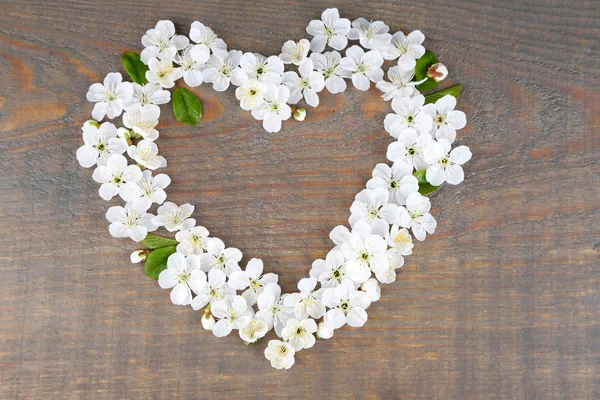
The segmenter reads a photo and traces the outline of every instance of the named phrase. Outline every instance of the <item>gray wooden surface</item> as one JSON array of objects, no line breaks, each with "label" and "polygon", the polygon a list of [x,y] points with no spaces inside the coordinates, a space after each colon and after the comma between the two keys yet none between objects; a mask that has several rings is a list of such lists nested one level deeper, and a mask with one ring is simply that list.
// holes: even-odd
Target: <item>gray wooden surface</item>
[{"label": "gray wooden surface", "polygon": [[[397,399],[600,399],[600,336],[599,133],[600,1],[451,1],[313,2],[173,1],[114,2],[0,0],[0,267],[0,399],[14,399],[374,398]],[[343,328],[332,338],[299,355],[292,371],[274,371],[262,355],[264,345],[244,347],[238,337],[218,339],[200,328],[200,314],[171,304],[167,293],[127,259],[135,244],[110,237],[104,217],[108,204],[99,198],[90,170],[78,167],[74,154],[81,141],[80,127],[92,108],[85,100],[86,88],[112,70],[120,70],[120,52],[140,49],[140,36],[159,19],[171,19],[184,34],[195,19],[213,27],[232,48],[276,55],[284,40],[304,37],[308,22],[330,6],[337,6],[344,17],[382,19],[395,30],[422,29],[427,44],[451,70],[451,81],[465,85],[459,104],[470,119],[459,140],[474,151],[463,186],[443,188],[432,198],[439,231],[414,249],[396,283],[384,288],[382,300],[369,308],[369,321],[363,329]],[[278,134],[267,134],[249,114],[240,110],[231,90],[218,94],[204,85],[195,91],[205,103],[205,117],[197,128],[181,127],[165,108],[159,147],[169,162],[171,200],[197,204],[196,219],[248,258],[261,257],[268,269],[281,274],[281,284],[287,292],[331,246],[326,236],[331,228],[346,221],[353,196],[363,187],[375,163],[384,161],[389,138],[381,124],[388,109],[375,90],[322,96],[322,105],[302,123],[290,123]]]}]

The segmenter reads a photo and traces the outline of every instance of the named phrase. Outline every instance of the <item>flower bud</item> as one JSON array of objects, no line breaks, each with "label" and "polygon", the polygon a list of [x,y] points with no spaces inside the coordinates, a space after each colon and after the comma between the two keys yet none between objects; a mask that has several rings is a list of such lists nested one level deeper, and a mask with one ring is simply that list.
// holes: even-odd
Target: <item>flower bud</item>
[{"label": "flower bud", "polygon": [[328,339],[332,337],[334,332],[334,330],[326,323],[322,321],[318,325],[317,333],[317,337],[321,339]]},{"label": "flower bud", "polygon": [[369,295],[371,301],[374,302],[379,300],[381,296],[380,288],[377,279],[373,278],[370,278],[365,282],[361,285],[361,289]]},{"label": "flower bud", "polygon": [[216,322],[212,314],[203,314],[201,321],[203,328],[207,330],[212,330],[212,329],[216,323]]},{"label": "flower bud", "polygon": [[293,118],[297,121],[302,121],[305,119],[306,115],[306,110],[302,108],[296,108],[293,114]]},{"label": "flower bud", "polygon": [[130,258],[131,262],[134,263],[139,263],[143,261],[147,258],[148,252],[145,250],[137,250],[133,252],[132,251]]},{"label": "flower bud", "polygon": [[132,131],[126,128],[122,127],[121,127],[117,129],[117,137],[125,139],[128,144],[128,145],[132,145],[132,139],[131,141],[132,135]]},{"label": "flower bud", "polygon": [[98,121],[91,119],[93,120],[88,120],[83,124],[83,128],[86,128],[91,126],[97,128],[99,128],[100,124]]},{"label": "flower bud", "polygon": [[428,78],[435,80],[437,82],[439,82],[446,78],[447,74],[448,76],[448,71],[447,67],[443,64],[438,62],[432,65],[428,68],[427,74],[426,74]]}]

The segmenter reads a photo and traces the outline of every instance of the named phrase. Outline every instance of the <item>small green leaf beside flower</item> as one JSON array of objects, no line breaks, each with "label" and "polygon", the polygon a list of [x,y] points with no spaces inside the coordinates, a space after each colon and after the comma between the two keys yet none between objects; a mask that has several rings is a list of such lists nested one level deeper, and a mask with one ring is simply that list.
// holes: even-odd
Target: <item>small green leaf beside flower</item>
[{"label": "small green leaf beside flower", "polygon": [[198,98],[190,91],[184,88],[176,88],[172,94],[172,103],[173,111],[178,121],[184,124],[195,126],[201,120],[203,108],[202,104]]},{"label": "small green leaf beside flower", "polygon": [[148,67],[140,60],[140,55],[134,52],[124,52],[122,55],[122,62],[125,69],[133,81],[141,85],[147,83],[146,75],[146,71],[148,71]]},{"label": "small green leaf beside flower", "polygon": [[160,273],[167,268],[167,261],[170,255],[176,252],[176,246],[169,246],[167,247],[163,247],[152,251],[147,257],[145,264],[145,275],[153,279],[157,280]]}]

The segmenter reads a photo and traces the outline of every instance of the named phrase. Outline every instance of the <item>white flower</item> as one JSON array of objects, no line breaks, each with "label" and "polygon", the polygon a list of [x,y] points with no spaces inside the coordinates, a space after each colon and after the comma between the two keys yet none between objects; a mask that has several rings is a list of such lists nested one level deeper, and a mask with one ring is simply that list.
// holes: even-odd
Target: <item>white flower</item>
[{"label": "white flower", "polygon": [[261,82],[255,79],[250,79],[236,89],[235,94],[237,99],[240,100],[240,104],[241,108],[247,111],[251,110],[256,107],[262,104],[266,90],[266,86]]},{"label": "white flower", "polygon": [[111,119],[119,116],[122,112],[125,104],[131,97],[133,93],[133,88],[130,82],[122,82],[122,75],[119,73],[108,73],[104,80],[103,84],[95,83],[90,86],[86,95],[87,101],[96,103],[92,112],[92,116],[95,120],[99,121],[103,119],[105,115]]},{"label": "white flower", "polygon": [[273,273],[269,273],[262,275],[263,271],[263,263],[261,259],[252,258],[248,263],[244,271],[233,272],[230,276],[229,283],[231,287],[237,290],[243,290],[248,288],[242,295],[246,300],[249,306],[254,305],[258,296],[263,292],[265,286],[270,283],[278,283],[278,276]]},{"label": "white flower", "polygon": [[334,331],[325,321],[321,321],[318,325],[317,332],[317,337],[321,339],[328,339],[332,337],[334,332]]},{"label": "white flower", "polygon": [[163,226],[170,232],[191,229],[195,224],[195,219],[189,218],[194,210],[194,206],[186,203],[179,206],[171,202],[166,202],[158,208],[157,213],[158,215],[153,218],[153,223],[159,226]]},{"label": "white flower", "polygon": [[172,288],[170,295],[171,301],[177,305],[189,305],[192,300],[192,290],[195,292],[200,291],[206,284],[207,279],[206,275],[200,268],[200,258],[195,255],[190,255],[186,257],[183,254],[175,252],[169,256],[167,262],[167,268],[160,273],[158,279],[159,286],[164,289]]},{"label": "white flower", "polygon": [[452,144],[456,138],[456,130],[462,129],[466,124],[466,118],[465,113],[454,109],[456,105],[456,98],[451,95],[446,95],[438,100],[433,104],[428,104],[423,107],[423,111],[432,117],[433,123],[433,134],[436,139],[445,139]]},{"label": "white flower", "polygon": [[356,45],[346,49],[346,57],[342,58],[340,62],[341,67],[352,74],[352,82],[357,89],[364,91],[368,90],[370,86],[370,81],[377,82],[383,79],[383,70],[380,68],[383,63],[383,59],[378,51],[374,50],[365,53],[363,49]]},{"label": "white flower", "polygon": [[386,233],[386,241],[389,247],[396,249],[399,253],[399,254],[404,256],[412,254],[412,250],[414,246],[412,240],[411,236],[407,229],[401,227],[397,224],[393,224],[389,232]]},{"label": "white flower", "polygon": [[315,69],[323,75],[325,86],[330,93],[334,94],[344,92],[347,86],[344,78],[351,78],[352,73],[342,68],[340,64],[341,60],[341,55],[336,50],[331,52],[327,52],[323,54],[317,53],[312,53],[310,58],[314,63]]},{"label": "white flower", "polygon": [[264,129],[268,132],[278,132],[281,128],[281,122],[290,118],[291,116],[291,110],[287,102],[290,94],[289,89],[285,86],[281,85],[278,87],[274,85],[268,84],[264,96],[264,100],[262,104],[252,110],[252,116],[258,120],[262,120]]},{"label": "white flower", "polygon": [[373,268],[373,273],[374,271],[376,277],[379,282],[388,284],[394,282],[396,279],[396,274],[395,269],[400,268],[404,263],[404,259],[397,250],[392,248],[386,251],[386,256],[388,260],[388,264],[380,264]]},{"label": "white flower", "polygon": [[182,68],[175,67],[171,59],[158,60],[157,58],[151,58],[148,62],[149,69],[146,73],[146,79],[152,84],[159,85],[165,88],[171,88],[175,85],[175,81],[181,78],[183,74]]},{"label": "white flower", "polygon": [[154,170],[158,168],[163,168],[167,166],[167,162],[166,159],[158,154],[158,146],[152,141],[145,139],[138,142],[137,145],[132,145],[128,147],[127,152],[129,157],[136,161],[138,165],[140,165],[150,170]]},{"label": "white flower", "polygon": [[328,8],[321,15],[321,20],[312,20],[306,29],[307,33],[314,36],[310,44],[310,51],[317,53],[322,52],[327,44],[331,47],[337,50],[341,50],[345,48],[348,42],[347,35],[351,28],[351,24],[349,20],[344,18],[340,18],[338,9],[334,8]]},{"label": "white flower", "polygon": [[226,296],[235,295],[235,290],[230,287],[226,282],[226,276],[220,269],[211,269],[208,273],[208,279],[207,284],[195,291],[196,295],[191,303],[191,307],[195,310],[199,310],[204,307],[217,301],[224,300]]},{"label": "white flower", "polygon": [[213,89],[217,91],[225,91],[229,86],[231,82],[236,86],[243,84],[245,80],[243,71],[239,67],[240,61],[242,56],[242,52],[237,50],[230,50],[227,56],[223,58],[221,58],[213,54],[210,58],[203,73],[204,80],[209,83],[213,83]]},{"label": "white flower", "polygon": [[[376,271],[376,275],[381,283],[389,283],[395,280],[395,272],[394,270],[399,268],[404,265],[404,258],[398,249],[394,248],[389,248],[386,252],[389,262],[389,266],[388,270],[383,270],[379,271],[379,275],[377,275],[378,272]],[[393,279],[389,279],[388,281],[380,277],[387,276],[391,276],[393,273]]]},{"label": "white flower", "polygon": [[396,97],[410,97],[419,93],[415,87],[427,80],[425,79],[416,82],[412,81],[414,77],[414,70],[402,71],[397,65],[387,70],[387,75],[390,82],[383,80],[376,83],[376,87],[383,92],[382,98],[386,101],[390,100]]},{"label": "white flower", "polygon": [[175,55],[178,50],[182,50],[188,45],[189,41],[187,37],[182,35],[176,35],[173,22],[166,20],[158,21],[154,29],[149,29],[143,37],[141,41],[145,48],[142,51],[140,55],[142,61],[147,65],[151,58],[158,58],[164,60],[171,60]]},{"label": "white flower", "polygon": [[146,259],[148,254],[146,250],[137,250],[133,252],[132,252],[130,256],[130,259],[131,263],[139,263],[145,260]]},{"label": "white flower", "polygon": [[248,53],[243,54],[240,62],[240,66],[250,79],[254,79],[264,83],[270,83],[276,85],[281,85],[281,77],[284,71],[284,65],[280,58],[276,56],[271,56],[267,58],[257,53]]},{"label": "white flower", "polygon": [[219,319],[213,328],[212,332],[217,337],[222,337],[226,336],[234,329],[242,329],[249,324],[253,317],[252,308],[249,308],[242,296],[237,296],[227,295],[224,300],[219,300],[212,303],[211,308],[211,312],[215,317]]},{"label": "white flower", "polygon": [[327,255],[325,260],[319,259],[315,260],[312,264],[312,268],[310,271],[310,276],[316,278],[323,288],[334,287],[340,284],[347,276],[346,274],[345,259],[341,251],[337,250],[331,250]]},{"label": "white flower", "polygon": [[109,122],[104,122],[99,128],[90,124],[82,126],[84,145],[78,148],[76,155],[81,166],[87,168],[97,165],[105,165],[108,158],[114,154],[123,154],[127,147],[127,142],[122,138],[117,138],[117,131],[116,126]]},{"label": "white flower", "polygon": [[425,49],[422,45],[425,38],[421,31],[416,30],[405,36],[401,31],[394,34],[391,38],[389,45],[384,46],[380,49],[384,58],[387,60],[394,60],[398,58],[398,67],[404,71],[409,71],[414,69],[416,65],[416,60],[422,57],[425,53]]},{"label": "white flower", "polygon": [[432,125],[432,119],[430,115],[423,110],[425,99],[421,94],[411,98],[405,97],[396,97],[392,99],[392,108],[394,112],[386,115],[384,122],[385,129],[393,137],[398,138],[401,133],[408,128],[412,128],[421,133],[429,133]]},{"label": "white flower", "polygon": [[192,23],[189,36],[192,41],[196,43],[193,47],[190,54],[195,61],[199,63],[203,63],[208,61],[210,57],[211,51],[217,56],[223,58],[227,57],[227,46],[224,41],[217,36],[212,29],[197,21]]},{"label": "white flower", "polygon": [[142,173],[139,167],[135,165],[127,165],[127,161],[124,156],[117,154],[113,154],[108,159],[105,166],[98,166],[94,171],[92,176],[95,181],[102,184],[99,190],[99,194],[103,199],[108,201],[118,194],[124,200],[128,202],[136,199],[141,196],[141,191],[136,183],[140,181],[142,177]]},{"label": "white flower", "polygon": [[136,83],[132,83],[133,91],[133,95],[124,105],[125,110],[129,112],[135,112],[142,109],[151,108],[157,109],[158,112],[154,111],[158,115],[160,115],[160,109],[157,105],[166,104],[170,101],[170,92],[166,90],[163,90],[161,86],[153,83],[147,83],[143,86]]},{"label": "white flower", "polygon": [[406,198],[410,193],[418,191],[419,187],[417,178],[412,175],[413,169],[412,165],[405,162],[393,163],[392,167],[383,163],[377,164],[372,173],[372,178],[367,182],[366,189],[372,189],[383,188],[389,192],[389,201],[399,205],[405,204]]},{"label": "white flower", "polygon": [[350,237],[342,246],[343,253],[347,261],[346,268],[349,278],[356,283],[363,283],[371,277],[371,270],[386,268],[389,263],[385,253],[387,249],[387,244],[382,236],[373,233],[369,224],[363,221],[359,221],[354,225]]},{"label": "white flower", "polygon": [[268,345],[264,353],[266,358],[270,361],[273,368],[280,369],[289,369],[293,365],[295,361],[294,357],[295,351],[289,343],[278,340],[270,340]]},{"label": "white flower", "polygon": [[388,203],[389,193],[386,188],[380,187],[375,189],[365,189],[356,195],[353,203],[350,208],[352,214],[349,219],[349,222],[352,227],[359,221],[363,221],[367,223],[371,226],[372,233],[384,236],[391,224],[397,221],[398,206],[392,203]]},{"label": "white flower", "polygon": [[429,165],[425,159],[424,154],[426,149],[433,145],[433,140],[430,134],[423,134],[419,135],[414,129],[408,128],[402,132],[397,141],[390,144],[386,153],[387,158],[395,163],[406,163],[413,166],[418,171],[426,169]]},{"label": "white flower", "polygon": [[109,231],[112,236],[117,238],[126,237],[130,237],[133,241],[139,242],[145,238],[148,232],[156,230],[156,225],[152,223],[152,214],[147,213],[149,207],[142,203],[127,203],[125,207],[117,206],[110,207],[107,211],[106,218],[111,223],[109,227]]},{"label": "white flower", "polygon": [[351,234],[347,227],[342,225],[337,225],[339,226],[334,227],[330,233],[329,237],[334,243],[336,245],[333,250],[341,250],[341,246],[350,238]]},{"label": "white flower", "polygon": [[241,270],[238,264],[242,257],[242,254],[240,250],[236,248],[225,248],[224,242],[217,238],[209,238],[206,245],[207,253],[201,255],[203,267],[207,271],[214,268],[218,269],[224,272],[228,278],[233,273]]},{"label": "white flower", "polygon": [[381,296],[381,292],[377,279],[373,278],[371,278],[365,282],[361,285],[361,290],[368,294],[371,301],[371,302],[375,302],[379,300]]},{"label": "white flower", "polygon": [[149,208],[152,203],[161,204],[166,200],[167,196],[164,190],[171,182],[171,180],[167,174],[158,174],[153,177],[150,170],[144,170],[142,173],[142,179],[137,183],[141,192],[141,197],[135,201],[137,202],[142,201],[146,201]]},{"label": "white flower", "polygon": [[253,343],[257,341],[261,338],[265,336],[268,331],[268,324],[264,321],[260,319],[252,319],[243,329],[239,330],[239,334],[241,339],[248,343]]},{"label": "white flower", "polygon": [[203,81],[202,69],[205,65],[197,62],[191,57],[190,52],[193,47],[190,45],[184,49],[182,54],[178,53],[175,57],[174,62],[181,67],[182,74],[184,81],[187,85],[191,87],[195,87],[201,85]]},{"label": "white flower", "polygon": [[160,108],[145,108],[134,112],[126,112],[123,116],[123,123],[127,128],[131,129],[136,133],[140,135],[145,139],[154,140],[158,138],[159,133],[155,128],[158,123],[158,119],[160,112]]},{"label": "white flower", "polygon": [[286,41],[282,47],[282,53],[278,56],[283,62],[285,64],[292,64],[299,65],[306,57],[310,48],[310,42],[306,39],[301,39],[298,43],[292,40]]},{"label": "white flower", "polygon": [[434,186],[438,186],[445,182],[454,185],[461,183],[464,179],[464,172],[461,166],[472,158],[472,154],[467,146],[459,146],[450,151],[451,147],[450,142],[445,139],[441,139],[428,148],[425,152],[425,160],[432,164],[427,168],[426,176],[426,180]]},{"label": "white flower", "polygon": [[307,349],[313,346],[316,340],[314,334],[317,330],[317,325],[314,319],[304,319],[300,320],[293,318],[288,320],[286,326],[282,331],[282,338],[291,344],[295,351],[299,351],[303,349]]},{"label": "white flower", "polygon": [[362,327],[367,320],[367,314],[365,309],[369,307],[371,303],[370,297],[367,293],[356,290],[352,282],[346,280],[336,287],[325,289],[323,296],[323,300],[327,307],[331,308],[326,315],[327,319],[326,323],[333,329],[337,329],[346,324],[353,327]]},{"label": "white flower", "polygon": [[307,319],[309,316],[316,319],[321,318],[325,313],[325,308],[321,301],[322,290],[315,290],[317,283],[317,279],[313,277],[301,279],[297,286],[301,293],[294,293],[287,295],[284,302],[287,307],[293,307],[295,317],[298,319]]},{"label": "white flower", "polygon": [[433,216],[429,212],[431,205],[429,199],[418,193],[412,193],[407,197],[406,207],[400,207],[399,219],[400,225],[406,228],[411,228],[412,232],[416,239],[421,241],[425,240],[426,234],[433,234],[437,225],[437,223]]},{"label": "white flower", "polygon": [[305,59],[298,67],[300,75],[293,71],[288,71],[283,74],[283,83],[290,89],[290,93],[288,101],[291,104],[295,104],[304,97],[307,104],[313,107],[319,106],[319,98],[317,93],[324,89],[324,77],[318,72],[314,71],[314,65],[312,59]]},{"label": "white flower", "polygon": [[259,310],[256,314],[256,318],[266,321],[270,330],[274,327],[277,335],[281,337],[283,328],[285,327],[287,320],[293,317],[293,310],[284,304],[284,301],[287,296],[281,296],[281,288],[275,283],[270,283],[265,286],[263,292],[257,297],[257,305]]},{"label": "white flower", "polygon": [[381,21],[369,21],[362,17],[352,21],[352,27],[348,34],[348,39],[353,40],[359,40],[361,45],[362,46],[367,49],[380,49],[390,42],[391,36],[389,33],[389,27]]},{"label": "white flower", "polygon": [[207,239],[210,232],[205,227],[201,226],[197,226],[186,230],[181,230],[177,232],[175,238],[179,243],[177,246],[177,251],[185,255],[193,254],[200,255],[206,250]]}]

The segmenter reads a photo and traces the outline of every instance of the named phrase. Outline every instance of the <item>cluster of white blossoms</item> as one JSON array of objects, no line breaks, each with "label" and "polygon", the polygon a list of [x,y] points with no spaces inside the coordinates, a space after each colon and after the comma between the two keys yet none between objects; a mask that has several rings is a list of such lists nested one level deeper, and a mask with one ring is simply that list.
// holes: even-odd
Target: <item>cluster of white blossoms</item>
[{"label": "cluster of white blossoms", "polygon": [[[130,238],[138,242],[160,227],[175,233],[176,251],[168,257],[166,268],[158,276],[159,287],[170,290],[171,302],[203,311],[202,326],[221,338],[235,330],[244,343],[255,343],[273,329],[279,340],[270,340],[264,354],[274,368],[289,368],[294,364],[296,352],[313,347],[316,338],[329,339],[343,326],[360,327],[368,320],[368,307],[380,298],[380,285],[394,282],[405,257],[412,253],[413,237],[421,241],[436,230],[436,221],[430,213],[430,200],[419,193],[419,180],[412,174],[425,170],[425,178],[431,185],[458,184],[464,180],[462,165],[472,157],[467,146],[452,147],[457,131],[466,125],[465,113],[455,110],[456,98],[449,94],[428,105],[414,82],[416,60],[425,54],[421,31],[389,33],[389,27],[382,22],[361,18],[351,21],[340,17],[337,9],[326,9],[319,20],[311,21],[306,30],[313,38],[284,42],[280,56],[269,56],[232,50],[208,27],[198,22],[192,23],[189,38],[176,34],[172,21],[160,21],[142,37],[141,59],[148,67],[146,85],[124,82],[120,73],[109,73],[102,83],[92,84],[86,98],[95,104],[91,119],[82,126],[84,145],[77,150],[77,158],[83,168],[95,167],[92,178],[100,184],[99,195],[108,202],[118,195],[126,204],[111,206],[106,213],[111,236]],[[227,246],[192,218],[194,207],[189,204],[178,205],[167,201],[165,190],[172,180],[166,175],[155,171],[168,165],[155,143],[159,135],[157,128],[161,105],[170,101],[169,89],[181,78],[191,87],[210,82],[215,90],[222,91],[233,85],[241,107],[251,112],[269,132],[279,132],[282,122],[292,116],[292,105],[302,100],[314,108],[319,104],[319,92],[325,89],[332,93],[344,92],[348,78],[358,90],[368,90],[372,82],[382,91],[384,100],[391,100],[392,112],[385,117],[385,129],[394,139],[387,152],[387,158],[394,164],[377,164],[364,190],[357,194],[350,208],[349,228],[337,225],[329,235],[335,247],[323,258],[313,262],[309,277],[300,280],[296,293],[283,294],[276,274],[264,272],[262,260],[252,258],[243,269],[241,251]],[[150,251],[136,251],[131,258],[133,262],[142,262]],[[396,64],[387,71],[387,82],[382,67],[384,60],[396,60]],[[122,114],[123,128],[101,120],[115,118]],[[434,76],[441,79],[448,73],[440,63]]]}]

